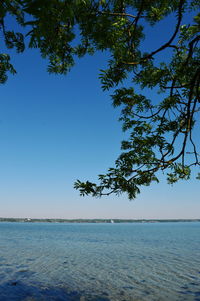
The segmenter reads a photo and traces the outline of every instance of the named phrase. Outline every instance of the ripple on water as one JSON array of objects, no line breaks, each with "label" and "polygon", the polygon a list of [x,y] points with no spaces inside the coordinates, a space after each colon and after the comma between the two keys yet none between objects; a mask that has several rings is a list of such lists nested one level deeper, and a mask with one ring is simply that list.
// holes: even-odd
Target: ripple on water
[{"label": "ripple on water", "polygon": [[[200,300],[200,260],[199,256],[200,242],[200,224],[196,226],[177,225],[169,224],[146,225],[107,225],[67,225],[29,224],[27,229],[27,225],[9,225],[9,229],[4,226],[4,231],[0,231],[0,240],[4,247],[3,254],[1,248],[0,267],[0,301],[26,301],[30,300],[43,301],[63,301],[124,301],[175,300]],[[184,239],[182,239],[182,233],[184,233]],[[29,241],[25,238],[29,235]]]}]

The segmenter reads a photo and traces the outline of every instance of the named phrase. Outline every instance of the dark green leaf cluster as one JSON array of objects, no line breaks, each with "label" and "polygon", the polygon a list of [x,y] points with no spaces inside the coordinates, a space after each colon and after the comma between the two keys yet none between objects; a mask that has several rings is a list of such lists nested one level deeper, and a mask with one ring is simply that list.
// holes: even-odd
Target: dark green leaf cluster
[{"label": "dark green leaf cluster", "polygon": [[[160,99],[159,103],[149,99],[144,95],[136,93],[133,87],[124,87],[116,89],[112,97],[114,107],[121,106],[122,110],[121,120],[123,130],[129,132],[129,138],[122,142],[122,153],[115,163],[115,167],[108,170],[107,174],[99,176],[99,185],[94,185],[92,195],[107,195],[114,193],[126,192],[131,200],[140,192],[140,186],[150,185],[152,181],[158,181],[158,172],[167,170],[167,180],[171,185],[181,179],[186,181],[190,178],[192,166],[199,166],[199,154],[197,150],[197,144],[193,137],[193,130],[199,118],[200,104],[200,90],[199,86],[200,80],[200,59],[199,44],[200,40],[199,31],[199,15],[195,16],[193,24],[182,24],[183,16],[185,12],[197,6],[197,2],[177,1],[147,1],[139,1],[137,8],[131,1],[133,13],[128,12],[126,16],[127,22],[131,22],[131,32],[124,28],[124,38],[126,35],[126,41],[123,46],[127,50],[121,55],[115,55],[114,46],[110,47],[113,57],[112,64],[109,62],[109,69],[101,72],[102,89],[110,89],[122,83],[128,76],[132,76],[133,83],[142,90],[148,88],[157,91]],[[174,13],[177,19],[176,25],[170,39],[154,51],[141,53],[141,46],[143,35],[144,20],[153,25],[170,13]],[[166,51],[170,52],[167,60],[160,61],[156,60],[157,53]],[[75,188],[79,188],[83,184],[79,182]],[[126,12],[125,7],[122,14]]]},{"label": "dark green leaf cluster", "polygon": [[8,70],[11,74],[15,74],[16,72],[12,65],[11,63],[10,65],[10,56],[7,54],[0,54],[0,82],[1,84],[6,82],[8,76],[7,75]]},{"label": "dark green leaf cluster", "polygon": [[[25,48],[24,41],[24,37],[22,33],[20,32],[16,32],[13,30],[7,30],[7,28],[5,24],[5,20],[9,14],[15,18],[19,25],[22,25],[24,20],[24,13],[22,9],[21,8],[19,1],[13,1],[5,0],[0,3],[0,30],[3,36],[4,42],[6,47],[9,49],[15,48],[18,53],[23,52]],[[8,77],[8,72],[12,73],[10,74],[15,74],[16,72],[14,68],[10,62],[10,56],[7,54],[4,53],[0,54],[0,83],[5,83]]]}]

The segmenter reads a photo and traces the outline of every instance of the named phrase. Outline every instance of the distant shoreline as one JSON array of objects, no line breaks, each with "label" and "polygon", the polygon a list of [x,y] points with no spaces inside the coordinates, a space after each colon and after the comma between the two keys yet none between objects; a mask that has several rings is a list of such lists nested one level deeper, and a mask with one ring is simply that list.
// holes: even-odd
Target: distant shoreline
[{"label": "distant shoreline", "polygon": [[0,218],[0,222],[17,222],[34,223],[38,222],[59,223],[152,223],[181,222],[200,222],[200,219],[51,219],[47,219],[23,218]]}]

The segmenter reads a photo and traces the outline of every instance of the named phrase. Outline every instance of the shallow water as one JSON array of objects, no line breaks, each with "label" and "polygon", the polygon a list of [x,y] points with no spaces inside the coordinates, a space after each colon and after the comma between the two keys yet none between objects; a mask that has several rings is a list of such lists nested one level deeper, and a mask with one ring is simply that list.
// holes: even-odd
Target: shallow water
[{"label": "shallow water", "polygon": [[73,224],[39,223],[0,223],[0,300],[5,301],[20,300],[32,301],[36,300],[95,301],[116,301],[171,300],[200,300],[200,223],[190,222],[186,223],[171,223],[115,224]]}]

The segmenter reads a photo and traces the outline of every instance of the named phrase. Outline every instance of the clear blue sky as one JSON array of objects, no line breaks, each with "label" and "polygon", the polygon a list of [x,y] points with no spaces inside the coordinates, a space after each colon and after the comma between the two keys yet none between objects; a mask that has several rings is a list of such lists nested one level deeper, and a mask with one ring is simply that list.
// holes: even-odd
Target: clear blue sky
[{"label": "clear blue sky", "polygon": [[[135,201],[129,201],[126,195],[105,197],[100,199],[88,197],[80,197],[78,191],[73,190],[73,184],[76,179],[85,180],[94,180],[98,174],[106,172],[107,167],[112,167],[115,160],[120,151],[120,142],[123,138],[119,121],[118,123],[119,111],[113,110],[108,94],[101,91],[100,84],[98,79],[99,69],[106,67],[106,61],[103,54],[99,54],[79,60],[76,65],[67,76],[61,76],[49,75],[46,71],[47,62],[41,59],[37,50],[28,50],[24,54],[16,55],[12,52],[12,60],[18,73],[14,76],[10,76],[6,84],[1,86],[0,119],[0,217],[60,218],[200,218],[200,210],[199,181],[193,180],[186,182],[181,182],[173,186],[167,185],[165,178],[161,179],[161,183],[142,189],[141,193]],[[153,46],[159,45],[160,38],[170,34],[169,27],[169,22],[162,22],[162,27],[155,31],[146,42]]]}]

